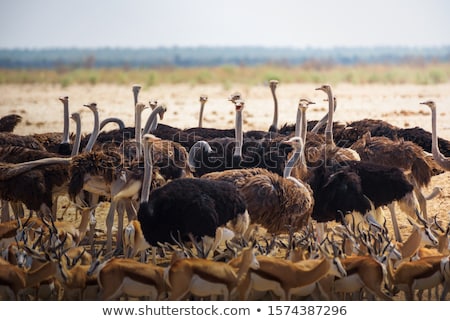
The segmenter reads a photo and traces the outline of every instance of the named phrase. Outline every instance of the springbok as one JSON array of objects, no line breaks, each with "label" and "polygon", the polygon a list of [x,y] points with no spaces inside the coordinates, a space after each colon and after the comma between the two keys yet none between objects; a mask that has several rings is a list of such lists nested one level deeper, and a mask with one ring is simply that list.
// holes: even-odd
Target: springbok
[{"label": "springbok", "polygon": [[168,270],[166,276],[167,282],[171,288],[170,292],[169,300],[181,300],[189,293],[200,297],[223,296],[223,300],[227,301],[235,296],[237,290],[240,284],[244,279],[250,268],[256,270],[258,269],[260,265],[255,256],[253,245],[243,249],[239,257],[233,259],[227,263],[221,262],[217,262],[200,258],[188,258],[175,261]]},{"label": "springbok", "polygon": [[104,300],[113,300],[125,295],[132,297],[147,297],[148,300],[162,300],[167,294],[167,287],[164,280],[164,268],[148,263],[138,262],[132,259],[122,258],[112,258],[99,265],[97,269],[97,281],[100,288],[99,299]]},{"label": "springbok", "polygon": [[255,257],[259,263],[259,269],[251,269],[246,279],[240,287],[240,300],[246,300],[252,290],[261,291],[271,291],[282,300],[291,300],[293,296],[306,296],[311,294],[316,288],[316,282],[329,275],[340,277],[346,276],[346,272],[341,263],[336,250],[332,256],[321,247],[324,258],[318,259],[305,260],[295,263],[287,260],[274,257],[260,256]]}]

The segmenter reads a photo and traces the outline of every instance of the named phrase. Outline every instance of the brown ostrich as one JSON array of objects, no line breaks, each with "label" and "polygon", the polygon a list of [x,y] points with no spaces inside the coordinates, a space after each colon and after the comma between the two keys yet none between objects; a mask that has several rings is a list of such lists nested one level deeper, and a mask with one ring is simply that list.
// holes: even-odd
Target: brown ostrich
[{"label": "brown ostrich", "polygon": [[[53,188],[48,187],[51,191],[53,202],[43,202],[49,206],[52,204],[51,210],[53,217],[56,217],[57,203],[58,197],[67,194],[67,184],[62,182],[68,182],[68,177],[67,166],[63,165],[54,168],[56,173],[52,173],[51,167],[47,170],[42,169],[45,182],[40,181],[40,174],[35,174],[37,181],[33,183],[32,188],[39,188],[35,195],[29,190],[20,191],[20,185],[17,190],[5,191],[2,195],[9,195],[9,200],[1,197],[2,201],[10,200],[16,203],[11,204],[17,216],[23,216],[23,211],[22,205],[17,203],[25,194],[30,193],[30,195],[36,198],[35,203],[44,197],[44,189],[47,189],[46,185],[52,186],[54,184]],[[47,151],[28,149],[23,147],[13,146],[0,147],[0,163],[6,166],[6,164],[21,164],[27,162],[38,160],[47,159],[50,164],[52,159],[58,159],[60,155],[56,153],[52,153]],[[80,118],[78,112],[71,115],[76,122],[77,129],[76,133],[75,142],[72,149],[72,155],[76,155],[75,153],[78,149],[81,132]],[[5,202],[2,208],[2,221],[10,217],[6,210],[8,206]],[[18,179],[18,181],[33,177],[33,173],[24,173]],[[32,206],[36,209],[36,204]],[[57,179],[58,175],[62,176]]]},{"label": "brown ostrich", "polygon": [[446,157],[440,152],[438,144],[437,129],[437,124],[436,105],[434,101],[426,101],[421,103],[422,104],[426,105],[431,109],[432,119],[432,151],[433,157],[437,164],[443,169],[447,171],[450,171],[450,157]]},{"label": "brown ostrich", "polygon": [[69,158],[46,158],[17,164],[5,163],[0,163],[0,199],[15,202],[22,202],[30,210],[39,212],[43,215],[52,215],[52,208],[54,201],[54,196],[59,189],[64,189],[64,185],[67,183],[68,173]]},{"label": "brown ostrich", "polygon": [[[428,186],[431,180],[433,169],[422,148],[414,143],[409,141],[399,140],[392,140],[386,137],[372,137],[368,131],[363,137],[352,145],[351,148],[358,152],[362,160],[399,168],[403,170],[410,178],[411,182],[414,186],[415,193],[420,205],[421,210],[425,218],[427,218],[426,201],[421,191],[421,188]],[[409,214],[415,217],[414,210]]]},{"label": "brown ostrich", "polygon": [[312,191],[308,185],[290,175],[294,164],[300,159],[304,151],[302,139],[298,137],[293,137],[287,142],[293,145],[294,151],[285,168],[284,177],[263,168],[238,169],[209,173],[202,176],[203,178],[227,181],[234,183],[245,198],[248,208],[249,214],[252,224],[259,224],[265,228],[270,233],[280,233],[288,231],[289,226],[299,229],[307,224],[313,209],[314,202]]}]

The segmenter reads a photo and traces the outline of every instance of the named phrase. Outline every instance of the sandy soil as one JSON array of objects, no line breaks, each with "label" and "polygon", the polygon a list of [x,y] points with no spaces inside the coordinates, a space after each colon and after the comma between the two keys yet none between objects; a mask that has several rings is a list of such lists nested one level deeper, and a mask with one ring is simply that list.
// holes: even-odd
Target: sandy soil
[{"label": "sandy soil", "polygon": [[[65,88],[47,85],[0,85],[0,116],[16,112],[23,116],[23,121],[16,129],[17,134],[25,134],[62,131],[62,104],[58,101],[59,96],[70,96],[70,112],[81,112],[83,133],[89,132],[93,125],[91,112],[81,105],[94,101],[98,104],[101,119],[112,116],[121,117],[127,125],[133,126],[134,114],[131,86],[123,86],[98,84],[93,86],[72,86]],[[334,86],[334,93],[338,100],[338,106],[334,120],[348,121],[366,118],[382,119],[401,127],[419,126],[427,130],[431,130],[431,116],[428,108],[418,103],[427,100],[435,100],[438,108],[438,134],[443,138],[450,139],[450,83],[431,86],[407,85],[356,85],[342,84]],[[169,108],[162,122],[182,128],[198,126],[199,96],[205,94],[209,97],[205,110],[203,123],[205,127],[230,128],[234,120],[234,108],[226,98],[235,91],[241,92],[246,101],[244,113],[244,130],[258,129],[267,130],[272,121],[273,103],[269,88],[265,85],[256,86],[236,85],[231,88],[225,89],[219,85],[192,86],[186,85],[167,85],[158,87],[142,88],[139,101],[147,102],[155,98]],[[316,102],[308,111],[308,120],[319,119],[326,113],[327,103],[323,92],[313,90],[320,84],[285,84],[281,82],[277,90],[280,112],[279,125],[295,122],[298,99],[308,98]],[[424,193],[429,193],[434,186],[441,186],[444,194],[428,202],[429,214],[436,215],[444,223],[448,222],[450,212],[450,173],[449,172],[433,177],[431,184]],[[405,217],[400,212],[399,219],[402,235],[408,236],[411,228]],[[101,218],[110,206],[106,203],[99,206],[99,227],[103,229],[104,223]],[[69,209],[68,220],[77,220]],[[143,114],[144,120],[151,111],[147,109]],[[63,209],[69,203],[63,201],[60,205]],[[75,124],[70,123],[72,131]]]}]

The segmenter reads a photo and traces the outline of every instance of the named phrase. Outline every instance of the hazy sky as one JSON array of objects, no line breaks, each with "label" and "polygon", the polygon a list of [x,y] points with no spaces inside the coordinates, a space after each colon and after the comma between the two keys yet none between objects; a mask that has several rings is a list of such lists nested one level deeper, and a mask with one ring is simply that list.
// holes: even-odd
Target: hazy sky
[{"label": "hazy sky", "polygon": [[407,46],[433,46],[450,45],[450,0],[375,0],[371,1],[355,0],[219,0],[76,0],[0,0],[0,48],[86,47],[136,47],[181,46],[234,46],[247,45],[307,47],[402,45]]}]

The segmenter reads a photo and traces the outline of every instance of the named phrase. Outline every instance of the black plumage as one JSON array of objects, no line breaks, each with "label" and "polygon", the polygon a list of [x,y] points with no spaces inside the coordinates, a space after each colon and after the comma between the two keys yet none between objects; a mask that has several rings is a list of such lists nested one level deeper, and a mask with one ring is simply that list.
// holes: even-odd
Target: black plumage
[{"label": "black plumage", "polygon": [[[185,178],[172,181],[165,185],[152,191],[148,201],[141,202],[138,213],[138,219],[141,224],[145,239],[150,244],[156,246],[158,242],[164,242],[173,243],[171,234],[177,238],[178,232],[184,242],[188,239],[189,232],[194,237],[201,237],[205,236],[214,237],[218,227],[223,226],[230,222],[239,230],[240,220],[246,215],[246,205],[242,196],[232,183],[202,179]],[[244,232],[246,228],[244,223],[240,233]]]}]

